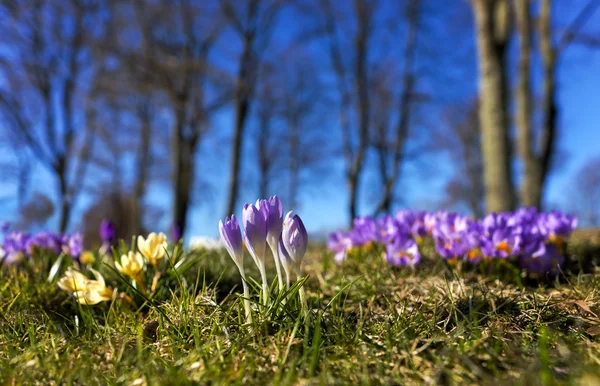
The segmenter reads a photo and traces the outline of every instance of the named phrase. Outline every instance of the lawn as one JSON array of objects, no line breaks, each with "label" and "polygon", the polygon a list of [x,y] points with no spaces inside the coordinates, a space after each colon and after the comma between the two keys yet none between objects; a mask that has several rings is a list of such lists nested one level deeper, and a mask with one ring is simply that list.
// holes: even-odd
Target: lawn
[{"label": "lawn", "polygon": [[[438,260],[425,260],[415,269],[392,267],[374,253],[349,258],[343,265],[334,264],[332,254],[323,247],[314,246],[308,251],[303,268],[310,312],[305,315],[293,290],[283,305],[273,286],[271,294],[276,305],[267,309],[254,305],[254,325],[246,325],[240,298],[241,284],[237,270],[225,252],[190,251],[187,258],[195,263],[187,272],[165,288],[161,298],[135,305],[120,298],[93,306],[80,305],[39,270],[0,269],[0,382],[4,384],[124,384],[143,385],[166,384],[475,384],[600,384],[600,330],[598,286],[600,278],[594,268],[566,273],[555,279],[531,279],[522,274],[464,271]],[[590,237],[574,237],[580,247],[570,247],[571,256],[587,256],[583,246]],[[255,267],[248,267],[250,276],[259,277]],[[274,267],[269,266],[269,279],[273,278]]]}]

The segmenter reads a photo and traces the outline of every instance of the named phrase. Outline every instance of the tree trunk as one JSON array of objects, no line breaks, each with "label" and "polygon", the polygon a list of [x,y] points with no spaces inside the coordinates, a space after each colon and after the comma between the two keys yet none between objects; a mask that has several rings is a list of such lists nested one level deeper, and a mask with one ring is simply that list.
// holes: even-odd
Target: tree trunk
[{"label": "tree trunk", "polygon": [[516,1],[516,10],[517,22],[519,33],[519,59],[518,63],[519,81],[517,91],[517,122],[519,130],[519,150],[524,169],[523,184],[521,188],[521,201],[524,206],[534,206],[539,207],[539,201],[536,197],[536,191],[539,191],[539,163],[533,148],[532,94],[530,73],[531,59],[531,21],[529,5],[529,1]]},{"label": "tree trunk", "polygon": [[57,174],[59,185],[59,196],[60,208],[59,227],[59,231],[61,234],[65,233],[68,227],[70,218],[70,206],[68,192],[68,186],[66,177],[65,162],[64,158],[59,158],[58,163],[57,170]]},{"label": "tree trunk", "polygon": [[186,138],[184,134],[185,122],[185,104],[180,101],[178,104],[178,113],[173,153],[176,158],[175,174],[174,179],[174,200],[173,225],[179,227],[182,236],[184,234],[187,223],[187,215],[190,203],[190,196],[193,185],[194,165],[194,155],[193,157],[194,146],[192,142]]},{"label": "tree trunk", "polygon": [[507,0],[473,0],[473,4],[477,29],[477,41],[479,61],[479,74],[480,106],[479,111],[482,133],[482,146],[487,210],[492,212],[512,210],[515,206],[514,189],[511,167],[512,153],[510,146],[507,101],[507,84],[504,69],[506,45],[509,40],[509,6]]},{"label": "tree trunk", "polygon": [[360,179],[362,175],[366,150],[368,141],[369,125],[370,121],[369,116],[370,110],[368,90],[368,76],[367,65],[368,41],[370,30],[370,16],[367,4],[361,0],[355,0],[356,13],[358,18],[358,30],[355,41],[356,48],[355,71],[355,78],[358,97],[359,133],[358,147],[348,173],[348,186],[350,193],[349,213],[350,217],[350,226],[357,215],[357,210],[359,202]]},{"label": "tree trunk", "polygon": [[542,0],[540,16],[540,43],[543,68],[543,78],[542,121],[542,128],[539,161],[537,182],[531,194],[533,203],[540,208],[543,198],[543,189],[550,169],[555,146],[558,106],[556,98],[557,93],[555,84],[556,60],[556,49],[552,46],[551,27],[551,0]]},{"label": "tree trunk", "polygon": [[251,53],[252,42],[246,41],[243,54],[240,60],[240,67],[237,82],[238,82],[235,100],[235,119],[234,134],[232,150],[232,158],[230,172],[229,197],[227,204],[226,215],[229,216],[235,212],[239,191],[240,168],[242,156],[242,147],[247,116],[249,111],[250,103],[250,84],[251,80],[249,78],[251,69],[252,51]]},{"label": "tree trunk", "polygon": [[259,173],[258,188],[260,198],[266,198],[269,193],[269,183],[270,171],[272,167],[273,160],[270,153],[269,144],[269,140],[271,136],[270,115],[264,110],[271,107],[263,107],[259,113],[260,134],[257,136],[258,144],[258,152],[257,156]]},{"label": "tree trunk", "polygon": [[288,197],[290,208],[296,209],[298,186],[300,157],[299,154],[299,143],[297,122],[292,122],[290,126],[289,143],[289,163],[289,169],[290,176]]},{"label": "tree trunk", "polygon": [[133,235],[138,235],[142,233],[142,214],[140,209],[142,205],[142,201],[146,192],[147,181],[150,153],[151,124],[150,117],[149,106],[144,106],[140,116],[142,123],[140,138],[140,144],[137,162],[137,174],[133,191],[133,195],[131,229]]}]

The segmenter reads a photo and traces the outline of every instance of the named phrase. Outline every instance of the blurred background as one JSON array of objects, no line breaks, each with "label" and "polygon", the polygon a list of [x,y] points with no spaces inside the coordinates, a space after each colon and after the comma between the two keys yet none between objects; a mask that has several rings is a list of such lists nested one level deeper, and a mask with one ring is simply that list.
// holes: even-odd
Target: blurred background
[{"label": "blurred background", "polygon": [[82,231],[90,244],[97,240],[99,223],[104,217],[116,222],[120,238],[152,230],[168,232],[175,224],[188,236],[217,236],[217,220],[232,213],[239,214],[242,204],[277,193],[284,201],[285,208],[299,211],[311,233],[320,234],[345,226],[357,215],[378,214],[405,207],[427,210],[443,208],[479,216],[489,210],[509,210],[524,204],[576,213],[582,226],[597,226],[600,221],[600,0],[587,0],[311,0],[0,0],[0,219],[22,230]]}]

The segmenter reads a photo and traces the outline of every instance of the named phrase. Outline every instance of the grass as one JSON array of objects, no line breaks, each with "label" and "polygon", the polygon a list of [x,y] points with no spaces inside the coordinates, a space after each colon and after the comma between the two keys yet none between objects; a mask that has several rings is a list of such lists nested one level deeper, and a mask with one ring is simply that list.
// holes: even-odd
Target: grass
[{"label": "grass", "polygon": [[[41,274],[0,268],[0,384],[86,384],[180,385],[195,384],[486,384],[507,385],[600,384],[600,298],[597,293],[600,277],[593,268],[552,280],[530,280],[451,270],[440,262],[426,262],[413,271],[393,268],[375,258],[351,260],[340,266],[333,264],[331,255],[316,247],[306,258],[304,270],[308,277],[305,286],[312,311],[305,320],[294,292],[283,307],[256,310],[254,326],[245,326],[239,279],[234,266],[224,254],[199,254],[194,268],[169,288],[167,296],[137,308],[119,300],[94,306],[81,306]],[[249,270],[258,279],[258,271]]]}]

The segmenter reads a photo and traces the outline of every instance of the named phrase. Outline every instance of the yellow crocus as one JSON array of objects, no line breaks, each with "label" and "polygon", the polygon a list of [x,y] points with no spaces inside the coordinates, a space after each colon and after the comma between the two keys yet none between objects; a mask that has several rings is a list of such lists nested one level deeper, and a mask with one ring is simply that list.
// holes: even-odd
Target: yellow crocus
[{"label": "yellow crocus", "polygon": [[123,274],[128,276],[132,278],[132,279],[136,279],[142,270],[144,266],[144,261],[142,255],[138,252],[129,251],[128,254],[124,254],[121,256],[120,263],[117,261],[115,261],[115,266],[117,270]]},{"label": "yellow crocus", "polygon": [[86,287],[86,283],[89,279],[82,273],[73,269],[72,267],[69,267],[65,274],[58,282],[58,286],[62,289],[68,292],[73,293],[82,290]]},{"label": "yellow crocus", "polygon": [[95,257],[93,253],[90,251],[86,251],[82,252],[79,259],[82,264],[90,264],[94,262],[95,261]]},{"label": "yellow crocus", "polygon": [[159,264],[163,257],[165,253],[166,249],[168,245],[166,235],[162,232],[158,234],[151,232],[146,239],[142,236],[138,236],[137,244],[139,252],[148,259],[151,265],[155,267]]},{"label": "yellow crocus", "polygon": [[91,270],[95,277],[95,280],[89,279],[82,273],[71,268],[69,268],[65,274],[65,276],[59,280],[58,284],[60,288],[68,292],[72,293],[80,304],[93,305],[105,301],[111,300],[113,296],[113,289],[106,286],[104,278],[98,271],[91,269]]}]

